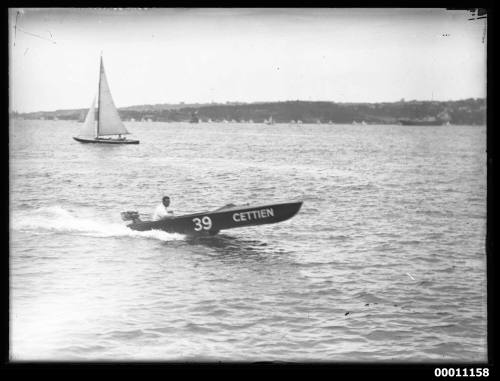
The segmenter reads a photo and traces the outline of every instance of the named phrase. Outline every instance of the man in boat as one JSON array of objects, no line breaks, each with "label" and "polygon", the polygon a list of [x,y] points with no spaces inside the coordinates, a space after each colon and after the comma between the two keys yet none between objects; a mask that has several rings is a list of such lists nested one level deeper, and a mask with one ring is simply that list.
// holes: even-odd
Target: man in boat
[{"label": "man in boat", "polygon": [[169,196],[164,196],[162,199],[162,203],[159,204],[155,210],[154,214],[153,215],[153,220],[156,221],[167,217],[171,217],[173,215],[173,211],[170,211],[166,208],[168,208],[170,204],[170,200]]}]

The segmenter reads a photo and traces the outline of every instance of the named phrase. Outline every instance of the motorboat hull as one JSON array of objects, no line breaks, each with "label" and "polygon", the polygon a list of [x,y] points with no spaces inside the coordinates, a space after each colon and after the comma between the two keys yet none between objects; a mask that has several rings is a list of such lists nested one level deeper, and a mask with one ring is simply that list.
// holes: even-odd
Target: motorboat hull
[{"label": "motorboat hull", "polygon": [[300,209],[302,205],[302,201],[285,203],[251,206],[250,205],[225,207],[212,211],[172,217],[167,217],[161,220],[155,221],[142,221],[137,219],[127,226],[133,230],[141,231],[156,230],[160,230],[172,233],[177,233],[189,235],[213,235],[222,230],[252,226],[276,223],[289,219],[295,215]]}]

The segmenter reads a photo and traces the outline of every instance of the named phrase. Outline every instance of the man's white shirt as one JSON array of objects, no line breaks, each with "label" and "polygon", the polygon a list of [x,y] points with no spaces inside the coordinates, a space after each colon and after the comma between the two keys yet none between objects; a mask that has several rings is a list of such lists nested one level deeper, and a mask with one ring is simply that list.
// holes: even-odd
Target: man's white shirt
[{"label": "man's white shirt", "polygon": [[172,212],[167,211],[167,210],[163,204],[159,204],[155,210],[155,211],[153,215],[153,220],[159,220],[169,215],[170,214],[172,214]]}]

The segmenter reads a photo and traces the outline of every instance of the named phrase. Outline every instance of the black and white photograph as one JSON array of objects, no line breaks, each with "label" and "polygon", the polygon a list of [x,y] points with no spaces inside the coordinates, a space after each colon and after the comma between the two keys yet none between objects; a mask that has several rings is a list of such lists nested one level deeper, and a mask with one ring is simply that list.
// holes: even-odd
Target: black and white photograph
[{"label": "black and white photograph", "polygon": [[436,368],[433,376],[486,377],[488,357],[487,218],[487,9],[398,8],[8,8],[9,147],[9,362],[21,362],[354,363],[465,363],[479,366]]}]

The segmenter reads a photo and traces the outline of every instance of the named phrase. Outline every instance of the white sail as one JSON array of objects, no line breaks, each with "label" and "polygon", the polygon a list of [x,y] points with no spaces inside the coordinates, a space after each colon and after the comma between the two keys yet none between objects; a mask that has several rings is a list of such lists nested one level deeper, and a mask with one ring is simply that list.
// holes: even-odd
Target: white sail
[{"label": "white sail", "polygon": [[80,132],[80,136],[87,137],[96,137],[95,111],[95,105],[96,99],[94,96],[94,98],[88,112],[81,130]]},{"label": "white sail", "polygon": [[119,116],[118,112],[112,98],[105,73],[103,63],[101,58],[100,70],[99,93],[99,103],[98,107],[99,111],[98,116],[98,130],[97,135],[99,136],[106,135],[129,134],[128,130],[125,127]]}]

